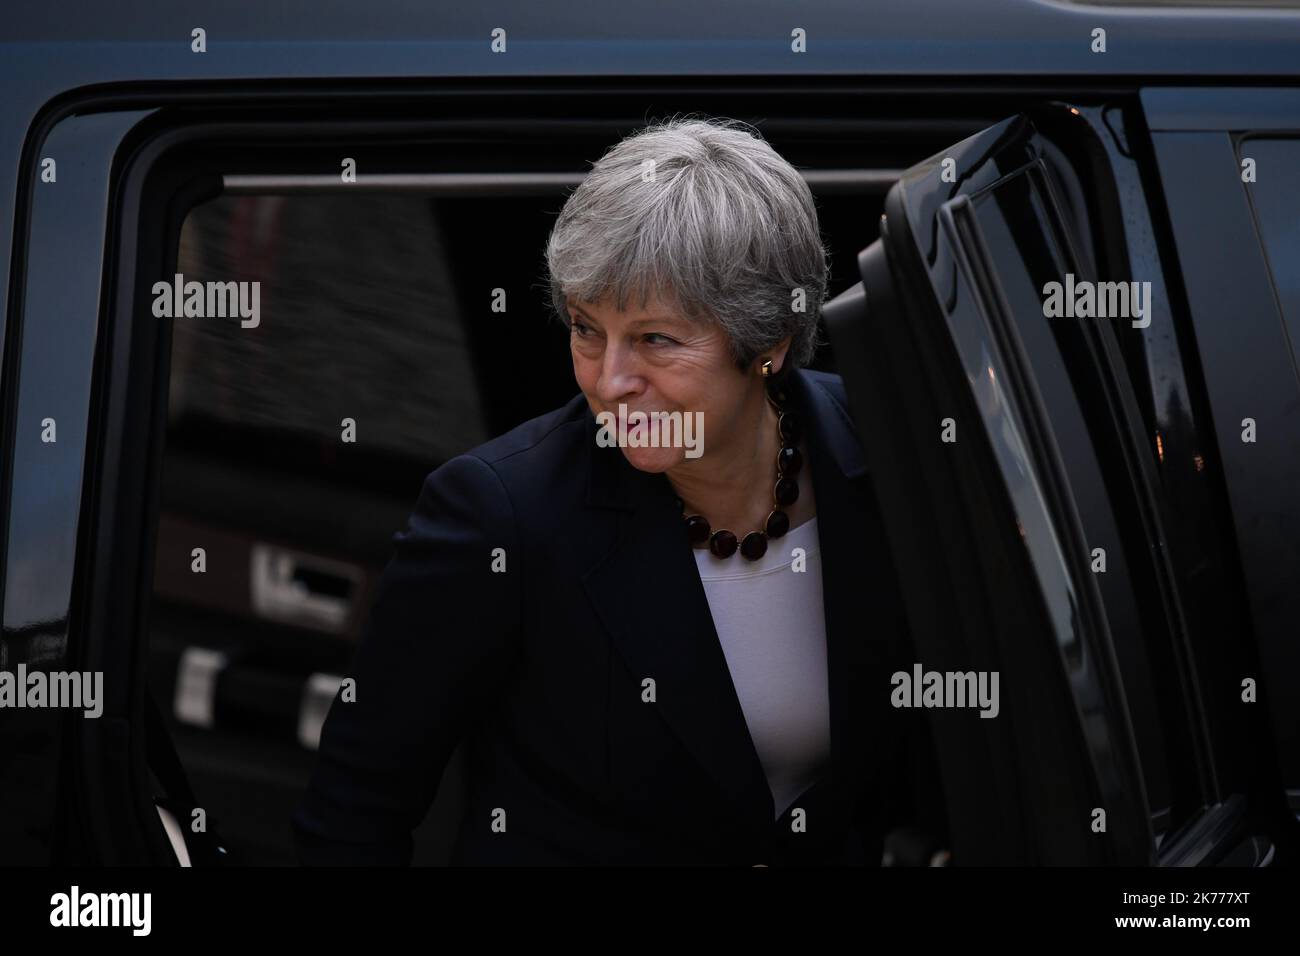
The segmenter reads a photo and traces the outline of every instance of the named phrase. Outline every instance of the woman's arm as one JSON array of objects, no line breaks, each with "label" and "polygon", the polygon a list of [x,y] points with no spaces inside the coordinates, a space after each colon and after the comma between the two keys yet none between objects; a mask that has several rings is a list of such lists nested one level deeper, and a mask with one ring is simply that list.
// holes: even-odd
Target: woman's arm
[{"label": "woman's arm", "polygon": [[[410,864],[413,830],[426,816],[451,753],[503,684],[515,661],[521,627],[521,558],[510,499],[495,471],[479,457],[461,454],[428,475],[406,529],[394,535],[394,553],[382,575],[348,676],[355,680],[355,701],[337,695],[322,729],[318,758],[307,792],[291,819],[299,858],[303,864]],[[506,571],[493,571],[493,551],[504,548]]]}]

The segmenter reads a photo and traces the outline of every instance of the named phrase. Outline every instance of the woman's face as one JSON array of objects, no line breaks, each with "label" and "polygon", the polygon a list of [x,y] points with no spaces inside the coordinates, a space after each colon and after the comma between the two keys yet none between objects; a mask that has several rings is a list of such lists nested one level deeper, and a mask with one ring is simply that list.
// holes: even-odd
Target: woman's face
[{"label": "woman's face", "polygon": [[[668,436],[692,437],[698,447],[631,447],[631,441],[620,446],[630,464],[642,471],[658,473],[690,461],[703,461],[710,453],[722,455],[734,437],[743,434],[746,415],[753,415],[756,378],[740,371],[731,358],[725,334],[717,326],[691,322],[654,297],[641,309],[638,302],[629,302],[627,311],[620,312],[609,302],[592,303],[569,300],[571,352],[576,380],[598,421],[606,421],[600,414],[608,411],[616,429],[620,410],[630,417],[635,412],[680,412],[681,429],[668,429],[666,418],[660,421],[661,444],[668,444]],[[629,436],[637,431],[628,423]]]}]

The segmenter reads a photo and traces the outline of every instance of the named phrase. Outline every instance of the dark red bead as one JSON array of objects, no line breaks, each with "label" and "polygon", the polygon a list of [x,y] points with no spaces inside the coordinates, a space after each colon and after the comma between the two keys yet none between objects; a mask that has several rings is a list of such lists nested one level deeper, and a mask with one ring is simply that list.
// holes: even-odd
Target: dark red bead
[{"label": "dark red bead", "polygon": [[707,543],[710,537],[710,527],[708,522],[702,515],[693,515],[686,519],[686,525],[690,542],[693,547],[701,547]]},{"label": "dark red bead", "polygon": [[797,417],[793,412],[785,411],[779,417],[779,432],[783,441],[792,444],[797,443],[801,435],[801,425]]},{"label": "dark red bead", "polygon": [[730,557],[737,549],[737,538],[732,532],[725,530],[720,530],[713,533],[710,539],[709,546],[711,553],[720,558]]},{"label": "dark red bead", "polygon": [[775,508],[769,515],[765,524],[765,529],[766,533],[769,538],[779,538],[783,536],[788,532],[790,525],[789,516],[783,511]]},{"label": "dark red bead", "polygon": [[755,531],[746,535],[741,544],[740,549],[743,556],[750,561],[757,560],[763,556],[767,548],[767,537],[761,532]]},{"label": "dark red bead", "polygon": [[779,474],[786,477],[795,477],[801,469],[802,457],[798,449],[792,446],[784,446],[778,454],[777,465]]},{"label": "dark red bead", "polygon": [[785,508],[796,502],[799,494],[798,484],[792,479],[782,477],[775,483],[774,496],[777,503]]}]

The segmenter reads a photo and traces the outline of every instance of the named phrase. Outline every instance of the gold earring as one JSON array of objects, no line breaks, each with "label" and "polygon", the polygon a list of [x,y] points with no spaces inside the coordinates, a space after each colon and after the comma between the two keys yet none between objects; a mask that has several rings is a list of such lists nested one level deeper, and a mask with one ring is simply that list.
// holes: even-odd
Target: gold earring
[{"label": "gold earring", "polygon": [[761,376],[766,379],[772,375],[772,360],[768,359],[763,364],[761,368]]}]

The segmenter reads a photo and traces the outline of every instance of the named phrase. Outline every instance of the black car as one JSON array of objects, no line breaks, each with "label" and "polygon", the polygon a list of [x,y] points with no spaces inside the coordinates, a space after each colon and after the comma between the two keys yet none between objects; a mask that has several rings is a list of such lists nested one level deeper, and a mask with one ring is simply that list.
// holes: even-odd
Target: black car
[{"label": "black car", "polygon": [[[592,159],[653,116],[690,112],[746,118],[808,178],[833,262],[819,368],[841,374],[869,457],[919,658],[940,671],[999,670],[1004,691],[998,720],[929,716],[942,799],[887,842],[884,864],[1294,864],[1300,849],[1300,190],[1300,5],[1092,5],[1034,0],[933,0],[913,5],[830,4],[784,10],[721,2],[680,10],[619,8],[598,22],[529,3],[430,11],[402,4],[317,3],[309,26],[195,3],[150,4],[146,16],[88,2],[9,12],[0,28],[0,226],[3,309],[3,626],[0,665],[16,695],[0,705],[0,862],[12,864],[292,864],[289,823],[378,579],[427,473],[448,459],[573,397],[566,337],[546,318],[541,249],[555,214]],[[21,673],[102,675],[101,712],[17,704]],[[444,863],[462,806],[455,762],[417,836],[416,863]],[[224,319],[187,317],[186,281],[242,291]]]}]

